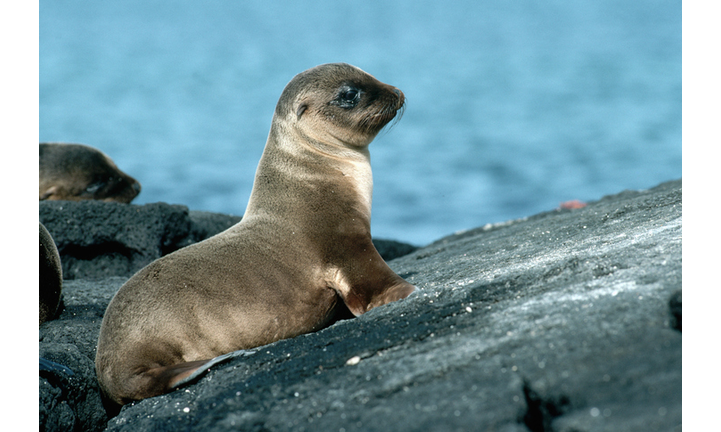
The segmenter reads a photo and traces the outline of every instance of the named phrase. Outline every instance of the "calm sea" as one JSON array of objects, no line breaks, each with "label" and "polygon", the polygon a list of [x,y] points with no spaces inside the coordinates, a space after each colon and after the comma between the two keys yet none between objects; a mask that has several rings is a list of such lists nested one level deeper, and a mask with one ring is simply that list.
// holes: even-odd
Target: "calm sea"
[{"label": "calm sea", "polygon": [[681,0],[563,1],[543,0],[431,1],[170,1],[126,0],[116,2],[40,0],[40,141],[78,142],[94,146],[109,154],[122,170],[138,179],[144,188],[134,203],[165,202],[187,205],[191,209],[243,215],[277,100],[285,84],[297,73],[321,63],[346,61],[405,91],[408,103],[402,120],[371,143],[374,189],[372,230],[375,237],[394,239],[421,245],[457,231],[550,210],[570,199],[591,200],[626,189],[644,189],[681,176]]}]

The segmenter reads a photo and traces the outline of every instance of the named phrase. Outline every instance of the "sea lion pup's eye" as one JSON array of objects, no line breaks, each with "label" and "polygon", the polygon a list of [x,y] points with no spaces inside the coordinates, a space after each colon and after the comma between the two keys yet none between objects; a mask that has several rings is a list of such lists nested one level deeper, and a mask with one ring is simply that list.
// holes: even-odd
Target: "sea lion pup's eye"
[{"label": "sea lion pup's eye", "polygon": [[359,101],[361,96],[361,90],[354,87],[347,85],[343,85],[339,90],[336,97],[331,103],[343,108],[349,109],[355,107]]},{"label": "sea lion pup's eye", "polygon": [[344,101],[352,102],[356,101],[359,97],[359,92],[355,89],[349,89],[349,90],[342,92],[344,93],[340,96],[342,97]]},{"label": "sea lion pup's eye", "polygon": [[92,196],[99,191],[104,184],[103,180],[99,180],[87,186],[83,192],[80,194],[83,196]]}]

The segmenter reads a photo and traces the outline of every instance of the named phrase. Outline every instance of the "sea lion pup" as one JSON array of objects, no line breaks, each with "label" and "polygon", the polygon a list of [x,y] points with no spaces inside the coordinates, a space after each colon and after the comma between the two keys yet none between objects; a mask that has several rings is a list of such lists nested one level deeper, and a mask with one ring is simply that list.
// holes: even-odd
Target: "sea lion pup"
[{"label": "sea lion pup", "polygon": [[276,107],[267,142],[256,172],[253,188],[243,219],[228,230],[154,261],[129,279],[110,302],[101,326],[96,358],[96,373],[105,396],[119,405],[168,392],[215,357],[325,328],[340,317],[362,314],[370,309],[408,296],[415,288],[391,270],[372,245],[370,230],[372,182],[368,145],[404,104],[404,93],[349,64],[325,64],[296,75],[285,88]]},{"label": "sea lion pup", "polygon": [[62,288],[62,270],[60,257],[56,246],[50,234],[41,222],[39,225],[39,325],[54,318],[60,303]]},{"label": "sea lion pup", "polygon": [[88,199],[129,203],[138,195],[141,189],[140,183],[133,178],[121,171],[109,157],[95,148],[80,144],[46,143],[39,143],[39,200],[69,200],[76,201]]}]

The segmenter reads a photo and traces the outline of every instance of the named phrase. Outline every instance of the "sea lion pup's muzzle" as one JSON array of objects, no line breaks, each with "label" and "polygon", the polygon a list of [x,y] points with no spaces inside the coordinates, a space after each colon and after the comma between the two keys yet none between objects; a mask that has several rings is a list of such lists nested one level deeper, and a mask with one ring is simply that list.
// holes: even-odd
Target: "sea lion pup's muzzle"
[{"label": "sea lion pup's muzzle", "polygon": [[364,129],[370,132],[378,132],[394,119],[394,124],[399,121],[403,113],[405,105],[405,97],[402,91],[392,86],[382,99],[379,109],[375,112],[369,111],[366,116],[361,119],[358,125],[360,129]]}]

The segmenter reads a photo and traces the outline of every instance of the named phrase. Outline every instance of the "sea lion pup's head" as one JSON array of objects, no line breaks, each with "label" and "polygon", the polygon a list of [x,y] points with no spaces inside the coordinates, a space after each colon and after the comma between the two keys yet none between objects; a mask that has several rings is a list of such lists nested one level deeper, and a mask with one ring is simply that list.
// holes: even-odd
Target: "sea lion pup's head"
[{"label": "sea lion pup's head", "polygon": [[299,133],[313,140],[329,144],[353,147],[365,147],[370,143],[382,128],[390,122],[403,107],[405,100],[403,93],[397,88],[381,82],[371,75],[356,67],[345,63],[332,63],[316,66],[295,76],[286,86],[280,98],[275,111],[274,126],[279,119],[286,125],[293,125]]},{"label": "sea lion pup's head", "polygon": [[129,203],[139,194],[141,187],[138,181],[121,171],[109,157],[102,152],[92,147],[80,144],[48,143],[39,143],[39,200],[99,200],[111,202]]}]

